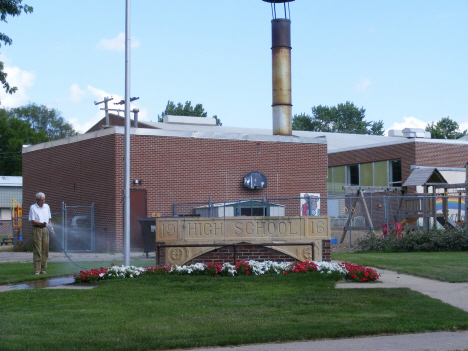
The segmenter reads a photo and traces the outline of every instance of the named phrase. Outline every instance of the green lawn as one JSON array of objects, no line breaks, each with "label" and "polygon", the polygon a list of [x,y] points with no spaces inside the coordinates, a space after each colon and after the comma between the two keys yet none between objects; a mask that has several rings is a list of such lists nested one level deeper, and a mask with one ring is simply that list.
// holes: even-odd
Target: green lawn
[{"label": "green lawn", "polygon": [[0,304],[5,307],[2,312],[0,335],[1,350],[156,350],[290,341],[443,330],[468,329],[468,313],[408,289],[334,289],[334,282],[311,279],[311,275],[299,275],[219,277],[159,276],[145,276],[133,279],[103,281],[98,288],[91,290],[29,290],[11,291],[0,294]]},{"label": "green lawn", "polygon": [[392,270],[403,273],[449,282],[468,282],[468,252],[419,252],[397,253],[367,252],[343,253],[332,253],[332,260],[337,261],[357,263],[363,265]]},{"label": "green lawn", "polygon": [[[0,285],[5,284],[13,284],[47,278],[70,276],[75,273],[79,273],[83,269],[76,266],[70,262],[48,262],[47,275],[34,276],[33,263],[30,263],[0,263]],[[111,261],[98,261],[76,262],[79,266],[85,267],[90,269],[103,267],[107,268],[110,267],[112,263],[119,265],[123,265],[123,260],[113,260]],[[155,264],[155,259],[139,259],[137,260],[132,260],[130,264],[139,267],[154,266]]]}]

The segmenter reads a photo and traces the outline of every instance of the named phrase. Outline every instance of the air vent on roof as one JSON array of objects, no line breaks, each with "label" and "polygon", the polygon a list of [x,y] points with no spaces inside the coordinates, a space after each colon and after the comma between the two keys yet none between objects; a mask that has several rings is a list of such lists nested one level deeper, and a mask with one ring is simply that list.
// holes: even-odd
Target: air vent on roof
[{"label": "air vent on roof", "polygon": [[430,132],[426,132],[424,129],[416,128],[406,128],[402,130],[396,130],[392,129],[388,131],[388,136],[391,137],[396,137],[415,138],[426,138],[430,140],[431,136]]},{"label": "air vent on roof", "polygon": [[167,115],[163,117],[163,123],[169,124],[198,125],[212,126],[216,126],[216,119],[214,118],[203,117],[185,116],[181,116]]},{"label": "air vent on roof", "polygon": [[[426,138],[426,132],[424,129],[416,128],[406,128],[402,130],[403,136],[407,138]],[[430,137],[430,132],[429,134],[429,139]]]}]

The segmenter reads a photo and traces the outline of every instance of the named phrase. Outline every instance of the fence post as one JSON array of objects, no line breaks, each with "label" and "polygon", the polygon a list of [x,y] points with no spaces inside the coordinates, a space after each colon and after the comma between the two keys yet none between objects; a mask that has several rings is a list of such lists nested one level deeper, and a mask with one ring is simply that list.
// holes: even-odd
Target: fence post
[{"label": "fence post", "polygon": [[95,247],[95,227],[94,208],[94,201],[91,206],[91,248],[92,252],[96,252]]},{"label": "fence post", "polygon": [[[384,211],[384,220],[388,230],[389,227],[389,216],[388,195],[383,195]],[[388,232],[387,230],[387,234]]]},{"label": "fence post", "polygon": [[209,217],[212,218],[213,216],[213,208],[211,199],[211,195],[209,195]]},{"label": "fence post", "polygon": [[62,203],[62,247],[63,247],[65,252],[67,251],[66,238],[66,205],[63,201]]},{"label": "fence post", "polygon": [[353,223],[352,214],[353,210],[351,196],[349,198],[349,209],[350,215],[349,228],[350,244],[350,248],[352,245],[352,229]]},{"label": "fence post", "polygon": [[16,236],[14,222],[14,213],[13,213],[14,211],[12,206],[11,211],[11,219],[12,227],[13,241],[13,245],[15,249],[16,246]]},{"label": "fence post", "polygon": [[424,231],[428,229],[429,228],[427,214],[426,199],[427,193],[423,194],[423,199],[422,203],[423,209],[423,229]]}]

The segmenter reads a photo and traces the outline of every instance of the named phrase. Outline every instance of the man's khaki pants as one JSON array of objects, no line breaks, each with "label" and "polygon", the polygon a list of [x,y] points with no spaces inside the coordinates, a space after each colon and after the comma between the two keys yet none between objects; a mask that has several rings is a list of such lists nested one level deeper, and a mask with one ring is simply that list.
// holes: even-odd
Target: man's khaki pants
[{"label": "man's khaki pants", "polygon": [[33,253],[34,269],[34,273],[39,273],[47,270],[47,263],[49,251],[49,233],[47,227],[41,228],[37,227],[33,227],[33,232],[32,230],[33,238]]}]

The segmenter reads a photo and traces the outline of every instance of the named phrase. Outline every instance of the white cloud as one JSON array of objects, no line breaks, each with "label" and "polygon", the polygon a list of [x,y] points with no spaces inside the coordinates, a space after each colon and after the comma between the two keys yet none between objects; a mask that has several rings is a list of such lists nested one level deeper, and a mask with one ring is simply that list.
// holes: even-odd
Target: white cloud
[{"label": "white cloud", "polygon": [[430,122],[420,120],[414,117],[403,117],[404,122],[394,122],[392,126],[385,130],[385,135],[388,135],[388,130],[393,129],[397,130],[401,130],[405,128],[416,128],[425,129],[427,125]]},{"label": "white cloud", "polygon": [[69,101],[72,103],[78,103],[82,101],[83,97],[87,96],[87,92],[83,90],[81,90],[77,84],[73,84],[70,88],[70,96]]},{"label": "white cloud", "polygon": [[452,16],[454,16],[457,14],[454,12],[441,12],[443,13],[439,13],[438,17],[441,18],[446,19]]},{"label": "white cloud", "polygon": [[[87,94],[91,95],[95,101],[99,102],[103,101],[105,97],[113,98],[108,105],[109,109],[115,109],[124,110],[124,105],[116,105],[113,103],[119,102],[125,98],[117,94],[112,94],[100,89],[91,86],[87,86],[86,92],[82,90],[76,85],[76,91]],[[95,106],[96,112],[93,117],[80,119],[76,118],[70,118],[69,122],[74,126],[72,127],[80,133],[83,133],[90,129],[94,125],[105,116],[105,112],[100,108],[104,108],[104,104],[100,104]],[[131,104],[130,109],[136,108],[140,109],[139,118],[140,121],[148,120],[148,113],[146,108],[140,108],[137,105]],[[110,111],[110,113],[116,114],[120,114],[120,116],[124,116],[124,111]],[[131,115],[133,119],[133,112]]]},{"label": "white cloud", "polygon": [[463,122],[465,123],[460,123],[459,126],[459,130],[462,132],[466,130],[468,130],[468,122]]},{"label": "white cloud", "polygon": [[364,92],[371,84],[371,82],[369,78],[364,78],[354,87],[354,91],[359,92]]},{"label": "white cloud", "polygon": [[28,102],[29,98],[27,94],[27,89],[33,86],[36,77],[34,72],[28,71],[23,70],[18,67],[14,66],[13,67],[5,65],[4,72],[7,73],[7,80],[11,87],[16,87],[19,89],[13,94],[6,94],[2,87],[0,87],[0,99],[2,107],[8,107],[10,108],[22,106]]},{"label": "white cloud", "polygon": [[[100,50],[117,51],[124,51],[125,49],[125,34],[123,33],[119,33],[118,36],[112,39],[103,39],[97,44],[96,48]],[[130,43],[131,41],[131,48],[136,49],[134,48],[139,48],[140,44],[139,40],[135,38],[131,38]]]}]

